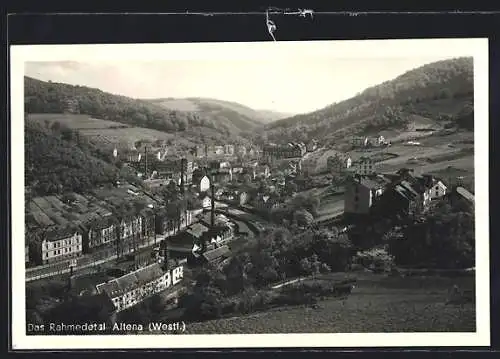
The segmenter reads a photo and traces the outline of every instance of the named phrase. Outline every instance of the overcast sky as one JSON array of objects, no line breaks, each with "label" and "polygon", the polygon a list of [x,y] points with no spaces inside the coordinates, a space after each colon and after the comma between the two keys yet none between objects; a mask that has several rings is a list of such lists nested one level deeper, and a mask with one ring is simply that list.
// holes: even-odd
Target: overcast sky
[{"label": "overcast sky", "polygon": [[323,57],[313,58],[289,58],[285,61],[276,59],[264,60],[189,60],[121,61],[103,61],[81,62],[69,61],[53,62],[27,62],[25,66],[25,75],[42,80],[93,87],[112,93],[136,98],[193,97],[206,97],[237,102],[256,109],[263,109],[289,113],[303,113],[315,110],[351,97],[366,88],[394,78],[409,70],[428,63],[444,59],[445,57],[378,58],[366,59],[357,58],[349,59]]}]

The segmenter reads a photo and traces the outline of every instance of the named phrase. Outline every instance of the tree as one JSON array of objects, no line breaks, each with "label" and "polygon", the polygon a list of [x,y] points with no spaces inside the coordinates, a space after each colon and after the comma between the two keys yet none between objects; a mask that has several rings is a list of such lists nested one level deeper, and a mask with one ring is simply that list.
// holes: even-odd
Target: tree
[{"label": "tree", "polygon": [[396,263],[402,265],[411,265],[415,266],[424,265],[428,267],[443,268],[465,268],[474,266],[475,253],[474,244],[474,215],[449,206],[444,205],[438,207],[426,214],[422,221],[416,220],[405,225],[399,234],[395,233],[388,238],[389,248],[389,253],[394,256]]},{"label": "tree", "polygon": [[299,226],[303,227],[307,227],[311,225],[314,221],[314,219],[313,215],[309,212],[305,210],[299,210],[294,213],[294,219]]}]

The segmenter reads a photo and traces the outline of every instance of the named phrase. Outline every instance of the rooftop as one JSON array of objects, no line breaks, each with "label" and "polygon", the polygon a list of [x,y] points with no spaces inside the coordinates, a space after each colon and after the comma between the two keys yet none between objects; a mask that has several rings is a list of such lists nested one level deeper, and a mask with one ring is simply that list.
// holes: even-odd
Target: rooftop
[{"label": "rooftop", "polygon": [[195,223],[191,225],[186,229],[186,232],[190,234],[196,238],[201,238],[203,234],[209,230],[209,228],[204,225],[200,223]]},{"label": "rooftop", "polygon": [[204,252],[202,256],[208,261],[210,262],[215,260],[221,258],[221,257],[226,258],[230,257],[231,253],[230,249],[227,245],[223,245],[223,246],[217,248],[209,251]]},{"label": "rooftop", "polygon": [[158,205],[157,201],[145,193],[137,187],[129,184],[125,184],[118,187],[106,188],[94,190],[93,195],[98,199],[103,201],[113,207],[118,208],[125,204],[133,203],[138,202],[142,202],[145,207],[149,205]]},{"label": "rooftop", "polygon": [[150,265],[129,273],[123,276],[98,285],[96,286],[98,293],[106,293],[112,298],[139,287],[155,280],[163,275],[163,271],[158,263],[154,263]]},{"label": "rooftop", "polygon": [[462,187],[457,187],[456,190],[456,192],[469,201],[473,203],[474,203],[475,199],[474,195],[464,188]]},{"label": "rooftop", "polygon": [[389,182],[385,177],[375,176],[361,176],[361,178],[360,183],[364,186],[370,189],[380,189],[385,187]]},{"label": "rooftop", "polygon": [[55,225],[60,226],[67,226],[71,224],[77,225],[113,215],[106,205],[96,201],[92,201],[78,194],[73,193],[71,202],[66,202],[59,196],[54,196],[36,197],[28,205],[29,211],[31,215],[30,218],[34,220],[40,227],[46,227]]},{"label": "rooftop", "polygon": [[49,228],[45,231],[45,235],[44,238],[48,241],[56,241],[62,239],[68,238],[79,232],[79,230],[73,226],[55,226]]}]

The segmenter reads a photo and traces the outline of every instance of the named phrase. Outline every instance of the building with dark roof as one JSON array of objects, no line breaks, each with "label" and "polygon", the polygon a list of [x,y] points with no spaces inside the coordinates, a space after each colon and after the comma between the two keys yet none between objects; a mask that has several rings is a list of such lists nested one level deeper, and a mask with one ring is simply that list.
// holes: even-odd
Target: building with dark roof
[{"label": "building with dark roof", "polygon": [[83,253],[90,253],[94,251],[98,247],[114,243],[118,238],[118,220],[113,216],[107,216],[85,224],[81,226],[83,234]]},{"label": "building with dark roof", "polygon": [[356,175],[353,177],[348,179],[345,184],[344,203],[344,213],[349,214],[361,214],[365,215],[370,213],[371,208],[374,203],[383,193],[386,187],[390,181],[382,175],[366,176]]},{"label": "building with dark roof", "polygon": [[306,145],[302,143],[288,143],[286,144],[268,144],[263,147],[262,157],[267,161],[272,161],[276,159],[293,158],[300,158],[304,156],[307,150]]},{"label": "building with dark roof", "polygon": [[275,209],[279,208],[283,206],[284,202],[281,198],[277,193],[273,193],[269,194],[262,194],[258,195],[253,199],[252,203],[255,209],[262,212],[268,213]]},{"label": "building with dark roof", "polygon": [[377,203],[376,212],[378,215],[385,216],[402,215],[404,216],[416,214],[425,210],[430,202],[430,190],[432,187],[432,183],[426,183],[427,179],[406,177],[407,178],[394,181],[389,185]]},{"label": "building with dark roof", "polygon": [[223,245],[221,246],[211,250],[206,251],[201,255],[201,259],[206,262],[208,263],[217,264],[221,264],[225,261],[231,258],[231,251],[227,245]]},{"label": "building with dark roof", "polygon": [[[193,161],[185,157],[174,157],[170,158],[165,158],[161,161],[156,161],[151,164],[151,168],[156,172],[159,178],[178,179],[186,185],[191,184],[193,179]],[[181,174],[183,176],[181,179]]]}]

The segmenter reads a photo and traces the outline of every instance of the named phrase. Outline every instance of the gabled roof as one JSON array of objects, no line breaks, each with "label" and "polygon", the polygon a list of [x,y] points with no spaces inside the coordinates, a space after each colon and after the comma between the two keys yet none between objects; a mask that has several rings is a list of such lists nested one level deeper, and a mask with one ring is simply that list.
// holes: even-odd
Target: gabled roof
[{"label": "gabled roof", "polygon": [[190,225],[186,231],[186,232],[199,239],[200,238],[204,235],[203,234],[209,230],[209,228],[204,225],[200,223],[195,223],[191,225]]},{"label": "gabled roof", "polygon": [[105,216],[107,217],[102,217],[93,221],[90,221],[82,225],[83,230],[99,230],[103,229],[108,228],[117,223],[118,223],[117,219],[113,216]]},{"label": "gabled roof", "polygon": [[416,199],[418,195],[415,191],[411,190],[410,189],[406,187],[401,185],[402,184],[398,184],[394,187],[394,191],[402,197],[408,200],[408,201],[412,201]]},{"label": "gabled roof", "polygon": [[[359,176],[361,185],[365,186],[369,189],[380,189],[385,187],[389,182],[385,177],[381,176]],[[355,177],[353,180],[354,182],[358,182]]]},{"label": "gabled roof", "polygon": [[77,228],[73,227],[69,226],[71,227],[52,227],[46,230],[45,233],[45,239],[48,241],[56,241],[67,238],[72,236],[76,233],[81,231]]},{"label": "gabled roof", "polygon": [[462,187],[457,187],[456,190],[456,192],[462,196],[462,197],[471,202],[474,203],[475,199],[474,195],[464,188]]},{"label": "gabled roof", "polygon": [[230,257],[231,253],[230,249],[227,245],[223,245],[223,246],[217,248],[203,253],[203,258],[210,262],[217,259],[222,258],[220,257],[226,258]]},{"label": "gabled roof", "polygon": [[160,277],[164,274],[158,262],[145,267],[144,267],[120,277],[104,283],[102,283],[96,286],[98,293],[105,293],[112,298],[123,294],[124,293],[137,288],[143,285],[153,281]]},{"label": "gabled roof", "polygon": [[400,185],[405,188],[408,192],[410,192],[412,196],[416,197],[420,196],[419,195],[418,191],[414,188],[414,185],[407,181],[401,181]]}]

